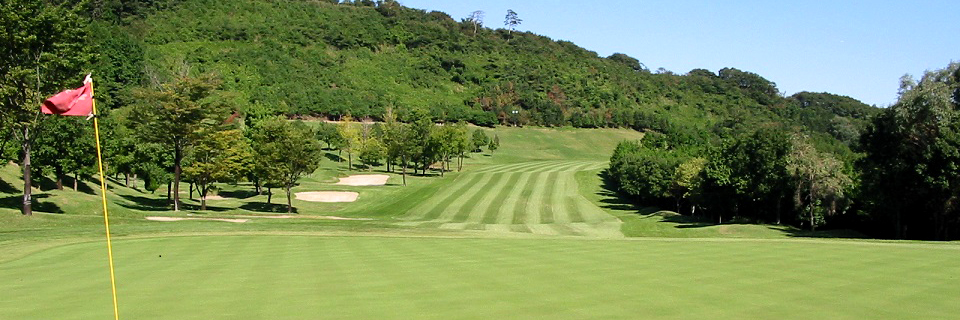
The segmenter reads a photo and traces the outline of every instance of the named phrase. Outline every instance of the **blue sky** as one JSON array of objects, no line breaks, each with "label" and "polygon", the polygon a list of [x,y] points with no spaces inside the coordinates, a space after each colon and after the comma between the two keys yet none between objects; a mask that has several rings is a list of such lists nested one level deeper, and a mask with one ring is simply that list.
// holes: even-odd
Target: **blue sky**
[{"label": "blue sky", "polygon": [[501,28],[507,9],[514,9],[523,21],[518,29],[550,37],[555,40],[567,40],[605,57],[617,51],[635,57],[653,70],[662,67],[681,75],[695,68],[704,68],[715,72],[724,67],[732,67],[757,73],[774,82],[788,95],[802,91],[827,92],[850,96],[869,104],[885,106],[896,102],[899,77],[908,73],[918,77],[926,70],[943,68],[953,61],[960,61],[960,1],[726,1],[646,0],[642,1],[454,0],[399,0],[404,6],[446,12],[459,21],[477,9],[485,12],[485,26]]}]

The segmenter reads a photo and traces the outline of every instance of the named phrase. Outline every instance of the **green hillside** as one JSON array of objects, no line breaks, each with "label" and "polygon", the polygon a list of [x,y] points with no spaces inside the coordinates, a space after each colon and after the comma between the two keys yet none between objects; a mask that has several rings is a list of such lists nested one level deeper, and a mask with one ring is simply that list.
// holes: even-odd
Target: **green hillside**
[{"label": "green hillside", "polygon": [[[570,42],[553,40],[536,34],[481,27],[475,32],[473,22],[443,13],[406,8],[393,1],[332,4],[328,1],[241,1],[182,0],[116,7],[104,4],[93,42],[102,48],[97,68],[112,78],[103,86],[118,99],[109,99],[112,109],[130,103],[123,89],[175,72],[215,73],[222,77],[225,89],[234,93],[229,100],[250,117],[280,113],[289,115],[381,117],[387,107],[396,107],[402,118],[408,108],[426,108],[438,120],[467,120],[479,125],[506,124],[535,124],[547,126],[624,127],[707,136],[744,126],[771,121],[803,126],[844,139],[838,128],[861,131],[866,117],[878,110],[849,98],[827,94],[803,93],[787,98],[781,96],[775,83],[756,74],[735,69],[650,72],[639,60],[619,53],[606,58]],[[148,75],[131,78],[128,72],[146,66]]]}]

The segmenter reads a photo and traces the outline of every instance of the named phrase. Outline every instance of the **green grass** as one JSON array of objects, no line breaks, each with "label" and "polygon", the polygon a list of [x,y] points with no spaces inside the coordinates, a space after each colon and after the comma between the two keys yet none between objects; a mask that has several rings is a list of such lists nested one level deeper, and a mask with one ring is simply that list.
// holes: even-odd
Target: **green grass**
[{"label": "green grass", "polygon": [[[400,186],[400,176],[392,173],[387,186],[355,187],[334,185],[338,177],[368,172],[345,169],[345,164],[324,159],[318,171],[303,179],[295,191],[354,191],[360,193],[358,202],[333,204],[294,200],[299,219],[267,219],[284,211],[285,196],[277,189],[271,206],[247,184],[219,185],[224,200],[208,200],[209,211],[197,211],[198,202],[183,195],[187,210],[176,214],[165,209],[165,189],[153,194],[110,181],[109,200],[123,319],[493,319],[592,318],[723,319],[817,318],[850,319],[952,318],[960,311],[958,278],[960,245],[888,241],[800,239],[857,235],[832,232],[808,233],[790,227],[741,224],[716,225],[664,211],[635,209],[603,189],[599,175],[618,140],[640,138],[641,134],[626,130],[584,130],[529,128],[486,129],[502,138],[500,151],[471,154],[462,171],[439,176],[408,176],[409,186]],[[51,181],[42,180],[33,218],[17,214],[21,182],[15,166],[0,167],[0,312],[0,319],[74,319],[107,318],[112,314],[97,183],[85,181],[80,192],[51,190]],[[143,218],[154,215],[204,217],[255,217],[241,224],[209,221],[151,222]],[[366,220],[327,220],[320,216],[341,216]]]},{"label": "green grass", "polygon": [[[634,319],[947,319],[959,313],[957,282],[960,247],[953,245],[901,244],[825,241],[739,241],[498,239],[283,236],[170,237],[117,241],[116,248],[121,314],[126,319],[570,319],[599,318]],[[0,265],[0,292],[8,293],[0,302],[0,319],[84,319],[109,318],[112,311],[102,244],[94,242],[57,247]]]}]

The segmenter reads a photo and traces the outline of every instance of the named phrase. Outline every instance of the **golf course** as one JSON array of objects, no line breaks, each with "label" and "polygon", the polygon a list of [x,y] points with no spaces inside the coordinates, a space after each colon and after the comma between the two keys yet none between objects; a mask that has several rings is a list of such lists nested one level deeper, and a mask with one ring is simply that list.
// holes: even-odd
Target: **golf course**
[{"label": "golf course", "polygon": [[[641,139],[641,132],[617,129],[563,129],[498,127],[485,131],[502,139],[501,149],[470,154],[460,172],[408,176],[404,187],[400,175],[380,167],[349,170],[334,150],[328,150],[319,170],[301,180],[293,192],[356,192],[354,202],[320,202],[292,199],[297,214],[286,214],[285,197],[278,188],[270,203],[248,183],[218,185],[217,197],[210,197],[205,212],[183,192],[184,211],[172,213],[166,206],[166,194],[124,186],[124,180],[111,178],[108,192],[120,318],[130,319],[816,319],[948,319],[960,314],[960,244],[948,242],[887,241],[860,239],[857,233],[834,230],[811,232],[784,226],[733,223],[717,225],[658,210],[635,209],[605,190],[600,175],[613,148],[623,139]],[[0,319],[107,319],[113,314],[104,232],[96,181],[82,181],[79,190],[52,190],[41,181],[33,217],[20,216],[15,207],[22,183],[13,164],[0,170],[0,198],[0,293]],[[388,175],[385,185],[340,185],[341,178],[360,175]]]}]

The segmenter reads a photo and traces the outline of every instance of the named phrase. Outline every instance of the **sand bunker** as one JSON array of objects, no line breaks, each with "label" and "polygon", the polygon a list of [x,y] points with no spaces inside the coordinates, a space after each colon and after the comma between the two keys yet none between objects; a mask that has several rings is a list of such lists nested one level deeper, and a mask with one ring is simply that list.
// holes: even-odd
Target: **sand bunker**
[{"label": "sand bunker", "polygon": [[145,219],[152,221],[159,221],[168,222],[190,220],[198,220],[217,221],[237,223],[244,223],[249,221],[251,219],[236,219],[214,218],[194,218],[172,217],[149,216]]},{"label": "sand bunker", "polygon": [[342,178],[341,177],[337,185],[362,186],[380,186],[385,185],[390,176],[387,175],[356,175]]},{"label": "sand bunker", "polygon": [[295,194],[296,199],[305,201],[316,202],[352,202],[356,201],[359,195],[357,192],[348,192],[326,191],[321,192],[300,192]]}]

